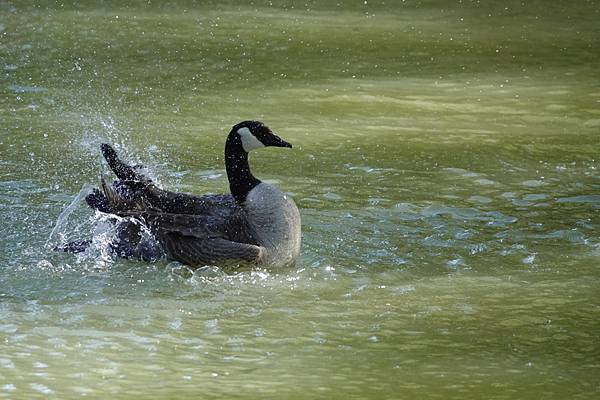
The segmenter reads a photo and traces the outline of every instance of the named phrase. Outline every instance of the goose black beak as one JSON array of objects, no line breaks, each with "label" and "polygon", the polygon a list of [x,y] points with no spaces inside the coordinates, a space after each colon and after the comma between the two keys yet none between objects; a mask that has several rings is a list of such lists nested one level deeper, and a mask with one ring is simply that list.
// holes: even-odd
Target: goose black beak
[{"label": "goose black beak", "polygon": [[267,146],[280,147],[292,148],[292,144],[282,139],[278,136],[274,134],[273,134],[268,143]]}]

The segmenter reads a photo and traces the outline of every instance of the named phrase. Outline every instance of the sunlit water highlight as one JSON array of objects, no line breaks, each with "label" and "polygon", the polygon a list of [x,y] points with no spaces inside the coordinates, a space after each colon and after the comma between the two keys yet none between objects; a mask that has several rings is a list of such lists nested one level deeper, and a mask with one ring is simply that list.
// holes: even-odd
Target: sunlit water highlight
[{"label": "sunlit water highlight", "polygon": [[[600,155],[599,6],[594,2],[574,5],[522,2],[448,5],[444,2],[333,2],[241,5],[231,2],[199,6],[190,2],[157,4],[104,2],[102,7],[80,3],[56,8],[18,3],[0,3],[0,251],[0,398],[105,398],[207,397],[212,398],[594,398],[600,396],[600,278],[598,270],[600,251]],[[131,162],[144,164],[152,178],[169,189],[198,193],[227,191],[222,152],[224,137],[233,123],[246,118],[260,118],[295,146],[292,151],[272,150],[251,155],[255,174],[293,195],[303,217],[303,250],[294,269],[226,271],[209,266],[195,271],[168,261],[151,264],[114,259],[100,238],[91,252],[75,256],[50,251],[56,242],[88,236],[102,218],[80,204],[85,191],[107,173],[97,147],[109,141]]]}]

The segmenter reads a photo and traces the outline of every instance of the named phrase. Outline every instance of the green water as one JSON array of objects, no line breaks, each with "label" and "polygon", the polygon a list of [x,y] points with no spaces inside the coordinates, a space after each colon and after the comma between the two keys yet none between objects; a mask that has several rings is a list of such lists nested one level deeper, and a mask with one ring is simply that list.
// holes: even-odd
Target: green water
[{"label": "green water", "polygon": [[[600,397],[600,26],[600,2],[290,1],[252,2],[82,2],[74,3],[0,2],[0,398],[156,398],[591,399]],[[156,180],[169,189],[197,193],[227,191],[222,152],[225,136],[234,122],[260,118],[295,147],[260,151],[250,157],[255,175],[276,183],[295,198],[303,218],[303,250],[295,268],[230,274],[202,270],[194,275],[171,262],[150,264],[112,259],[101,251],[76,257],[52,252],[46,244],[60,214],[86,184],[96,184],[104,172],[97,145],[105,141],[115,143],[128,160],[144,163]],[[88,236],[94,215],[81,204],[56,231],[59,238]]]}]

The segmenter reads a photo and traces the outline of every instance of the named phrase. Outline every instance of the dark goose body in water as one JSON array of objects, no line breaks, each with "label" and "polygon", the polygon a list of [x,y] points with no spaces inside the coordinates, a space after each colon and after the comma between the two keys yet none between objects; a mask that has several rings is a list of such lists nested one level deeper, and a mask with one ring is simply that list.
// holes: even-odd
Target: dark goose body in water
[{"label": "dark goose body in water", "polygon": [[[277,136],[265,125],[256,121],[244,121],[234,126],[227,139],[225,149],[226,166],[231,194],[198,196],[168,191],[158,187],[149,179],[119,159],[114,149],[106,143],[101,146],[104,157],[118,179],[109,186],[103,179],[101,191],[97,189],[86,197],[86,202],[93,208],[105,213],[114,214],[118,229],[118,239],[111,245],[117,254],[124,257],[154,260],[164,256],[191,266],[196,266],[233,261],[242,261],[279,266],[293,263],[298,255],[300,246],[300,218],[298,210],[293,201],[274,187],[262,182],[251,174],[248,162],[248,151],[268,146],[293,147]],[[63,250],[76,252],[85,250],[90,241],[78,241],[66,245]]]}]

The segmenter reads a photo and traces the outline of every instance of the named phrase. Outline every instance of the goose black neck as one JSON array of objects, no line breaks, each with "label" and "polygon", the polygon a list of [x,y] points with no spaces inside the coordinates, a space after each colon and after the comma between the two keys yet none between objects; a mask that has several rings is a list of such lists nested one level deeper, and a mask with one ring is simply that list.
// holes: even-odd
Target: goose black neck
[{"label": "goose black neck", "polygon": [[249,192],[262,182],[251,174],[248,160],[248,153],[243,149],[240,137],[236,134],[230,134],[226,142],[225,151],[225,164],[231,193],[239,205],[243,205]]}]

